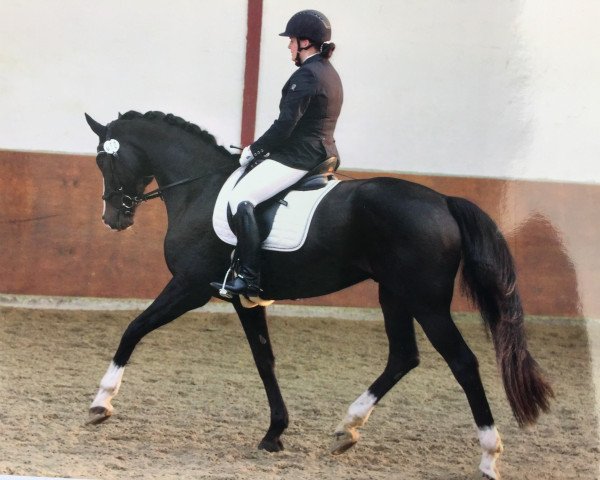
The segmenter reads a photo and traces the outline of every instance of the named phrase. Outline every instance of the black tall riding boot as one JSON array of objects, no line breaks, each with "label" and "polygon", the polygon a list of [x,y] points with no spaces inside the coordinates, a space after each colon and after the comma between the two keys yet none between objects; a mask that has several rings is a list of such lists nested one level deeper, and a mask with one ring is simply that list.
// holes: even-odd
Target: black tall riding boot
[{"label": "black tall riding boot", "polygon": [[237,238],[236,254],[240,261],[240,269],[238,276],[224,285],[224,289],[233,294],[251,296],[259,296],[260,290],[260,262],[261,248],[259,231],[254,214],[254,206],[249,202],[243,202],[238,205],[237,211],[233,218],[233,225]]}]

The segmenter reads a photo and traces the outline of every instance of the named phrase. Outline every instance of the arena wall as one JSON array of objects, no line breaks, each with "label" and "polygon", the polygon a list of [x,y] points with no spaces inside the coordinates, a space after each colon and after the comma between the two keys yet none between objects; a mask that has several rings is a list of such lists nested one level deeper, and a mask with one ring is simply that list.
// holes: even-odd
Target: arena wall
[{"label": "arena wall", "polygon": [[[516,259],[526,310],[537,315],[599,316],[600,302],[595,293],[600,274],[598,214],[600,173],[597,111],[599,95],[593,86],[600,75],[600,61],[591,49],[598,44],[598,32],[591,19],[600,9],[594,1],[580,1],[578,10],[556,0],[546,2],[446,1],[403,2],[323,0],[318,7],[331,18],[337,48],[333,60],[343,79],[346,97],[337,137],[345,173],[358,178],[383,174],[415,180],[447,194],[469,197],[490,213],[506,234]],[[261,134],[275,117],[281,87],[292,71],[286,40],[277,35],[298,5],[275,0],[102,2],[102,6],[74,0],[18,2],[9,0],[2,5],[9,22],[2,22],[3,53],[0,57],[0,212],[0,265],[0,293],[153,298],[169,278],[161,253],[167,218],[160,201],[140,207],[135,228],[116,235],[100,223],[102,185],[93,161],[96,139],[82,119],[86,111],[104,123],[116,117],[117,112],[133,109],[171,111],[210,130],[225,146]],[[377,306],[376,285],[367,282],[337,294],[295,302],[314,305]],[[453,306],[457,310],[471,309],[459,294]],[[246,43],[261,47],[247,56]]]},{"label": "arena wall", "polygon": [[[0,232],[2,274],[0,278],[0,292],[22,294],[136,298],[154,298],[170,278],[161,253],[166,226],[166,214],[160,201],[149,202],[138,209],[135,228],[118,233],[109,230],[100,222],[102,185],[92,156],[0,151],[0,207],[2,228]],[[597,186],[526,181],[401,174],[386,174],[419,182],[447,194],[464,196],[476,202],[494,217],[512,223],[521,218],[518,228],[506,232],[520,275],[520,284],[527,313],[577,317],[583,314],[582,305],[586,300],[586,312],[591,315],[600,315],[600,303],[594,289],[600,279],[600,259],[593,254],[598,238],[597,224],[589,220],[597,217],[596,205],[600,204],[600,190]],[[377,307],[377,291],[374,282],[366,282],[333,295],[292,302],[296,304]],[[458,293],[453,309],[466,312],[472,308]],[[588,262],[575,265],[572,259],[572,250],[587,256]],[[381,172],[343,171],[356,178],[365,178]],[[555,225],[558,218],[565,231],[558,231]],[[571,246],[570,252],[565,249],[566,239]]]}]

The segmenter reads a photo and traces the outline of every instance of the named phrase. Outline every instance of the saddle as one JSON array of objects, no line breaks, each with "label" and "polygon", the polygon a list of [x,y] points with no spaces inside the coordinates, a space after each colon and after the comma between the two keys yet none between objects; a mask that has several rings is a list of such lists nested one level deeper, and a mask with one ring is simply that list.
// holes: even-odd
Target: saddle
[{"label": "saddle", "polygon": [[[339,166],[339,160],[335,157],[330,157],[312,169],[301,179],[297,183],[275,195],[275,196],[259,204],[255,209],[255,216],[259,230],[261,242],[265,240],[271,232],[277,211],[282,206],[287,206],[287,202],[284,199],[289,192],[294,191],[309,191],[321,189],[327,186],[329,182],[336,179],[334,173]],[[264,160],[262,159],[250,163],[247,168],[237,181],[236,184],[254,168]],[[230,228],[234,231],[232,222],[234,217],[228,205],[227,212],[227,220]]]}]

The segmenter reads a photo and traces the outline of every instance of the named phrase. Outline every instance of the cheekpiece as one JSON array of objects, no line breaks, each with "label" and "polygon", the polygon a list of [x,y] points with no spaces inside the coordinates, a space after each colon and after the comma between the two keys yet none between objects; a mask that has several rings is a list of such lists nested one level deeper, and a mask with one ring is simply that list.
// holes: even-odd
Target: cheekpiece
[{"label": "cheekpiece", "polygon": [[118,141],[114,139],[112,139],[104,142],[103,147],[104,151],[108,154],[113,154],[117,153],[120,147],[120,145]]}]

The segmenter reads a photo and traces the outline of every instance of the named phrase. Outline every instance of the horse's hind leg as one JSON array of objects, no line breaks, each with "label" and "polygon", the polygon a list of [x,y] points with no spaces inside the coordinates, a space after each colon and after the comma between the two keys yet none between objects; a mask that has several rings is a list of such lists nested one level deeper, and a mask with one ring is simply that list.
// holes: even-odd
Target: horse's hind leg
[{"label": "horse's hind leg", "polygon": [[257,448],[273,452],[280,451],[284,449],[280,436],[288,426],[288,414],[275,374],[275,360],[269,337],[265,308],[261,306],[250,308],[243,308],[237,298],[233,302],[241,322],[251,349],[258,371],[264,385],[270,407],[271,417],[269,429]]},{"label": "horse's hind leg", "polygon": [[473,414],[478,431],[479,442],[483,452],[479,468],[485,478],[496,480],[500,478],[496,465],[497,460],[503,449],[502,442],[495,426],[493,418],[479,374],[477,358],[467,345],[453,321],[448,308],[440,309],[439,313],[428,307],[423,311],[417,312],[416,317],[430,341],[448,364],[453,374],[465,393]]},{"label": "horse's hind leg", "polygon": [[144,336],[154,330],[170,322],[190,310],[199,307],[207,302],[211,295],[207,288],[206,294],[191,289],[186,282],[173,278],[150,306],[129,324],[123,335],[116,353],[107,371],[101,380],[99,390],[90,407],[88,423],[95,424],[102,422],[112,415],[113,408],[111,402],[112,398],[117,394],[120,386],[125,366],[129,359],[135,347]]},{"label": "horse's hind leg", "polygon": [[350,448],[357,442],[359,435],[357,428],[364,425],[378,401],[405,375],[419,364],[419,356],[416,341],[412,315],[406,310],[406,306],[400,297],[396,295],[385,287],[380,285],[379,292],[379,298],[383,313],[389,344],[388,360],[384,371],[370,387],[350,406],[344,418],[336,428],[331,453],[336,454],[342,453]]}]

